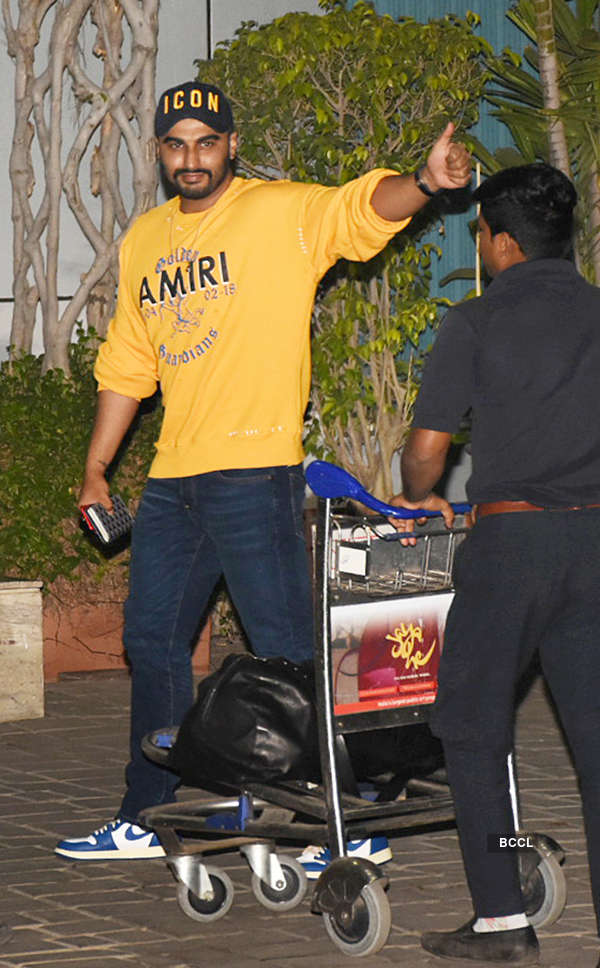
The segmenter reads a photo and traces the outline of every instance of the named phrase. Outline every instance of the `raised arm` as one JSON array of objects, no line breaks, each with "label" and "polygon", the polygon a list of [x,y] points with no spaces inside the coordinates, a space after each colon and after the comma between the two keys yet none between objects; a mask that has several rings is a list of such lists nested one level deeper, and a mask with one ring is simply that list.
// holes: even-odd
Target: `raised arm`
[{"label": "raised arm", "polygon": [[85,466],[84,479],[78,502],[79,507],[99,502],[112,512],[112,505],[109,494],[109,485],[105,475],[107,469],[115,455],[139,407],[139,401],[107,389],[99,391],[95,422],[91,437]]},{"label": "raised arm", "polygon": [[[435,143],[424,166],[419,170],[419,179],[432,195],[442,189],[459,189],[469,184],[471,173],[471,158],[465,146],[451,141],[455,126],[450,122],[442,134]],[[378,215],[390,221],[400,221],[418,212],[429,201],[429,196],[418,185],[414,174],[397,176],[391,175],[381,180],[375,189],[371,198],[371,203]]]}]

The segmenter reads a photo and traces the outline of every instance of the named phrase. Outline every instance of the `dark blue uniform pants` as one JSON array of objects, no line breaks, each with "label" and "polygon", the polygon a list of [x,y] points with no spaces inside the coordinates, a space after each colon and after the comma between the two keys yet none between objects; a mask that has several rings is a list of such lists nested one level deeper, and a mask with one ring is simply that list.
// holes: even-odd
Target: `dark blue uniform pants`
[{"label": "dark blue uniform pants", "polygon": [[600,508],[564,511],[526,512],[492,515],[480,520],[458,550],[455,566],[455,596],[448,618],[439,677],[439,696],[432,711],[431,728],[443,741],[467,878],[477,916],[486,917],[515,914],[523,910],[515,851],[491,852],[489,839],[514,833],[507,778],[506,758],[512,747],[517,686],[536,649],[570,746],[581,785],[594,904],[600,926]]}]

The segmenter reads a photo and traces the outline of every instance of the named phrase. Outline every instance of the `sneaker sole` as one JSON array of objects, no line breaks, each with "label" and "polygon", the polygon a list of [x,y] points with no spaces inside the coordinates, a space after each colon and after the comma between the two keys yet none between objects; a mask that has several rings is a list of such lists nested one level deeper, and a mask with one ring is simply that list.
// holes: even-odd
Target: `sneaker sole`
[{"label": "sneaker sole", "polygon": [[[391,850],[388,846],[366,857],[362,857],[358,854],[353,854],[349,855],[351,858],[364,859],[368,860],[378,865],[391,861],[393,856]],[[317,880],[322,872],[327,869],[328,865],[314,869],[308,869],[300,862],[304,868],[308,880]]]},{"label": "sneaker sole", "polygon": [[129,860],[163,858],[167,855],[162,845],[157,847],[144,848],[140,850],[133,847],[129,850],[120,849],[116,850],[104,850],[100,851],[96,850],[76,850],[62,849],[58,847],[54,850],[55,854],[71,860],[96,861],[113,860]]}]

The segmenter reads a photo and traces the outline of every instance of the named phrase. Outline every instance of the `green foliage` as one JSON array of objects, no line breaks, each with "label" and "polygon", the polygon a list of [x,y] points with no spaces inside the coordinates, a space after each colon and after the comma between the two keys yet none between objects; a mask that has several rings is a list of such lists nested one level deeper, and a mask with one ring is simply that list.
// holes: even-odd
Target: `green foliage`
[{"label": "green foliage", "polygon": [[[574,5],[563,0],[553,0],[552,8],[558,65],[561,106],[557,113],[564,126],[573,178],[580,195],[578,245],[581,269],[590,280],[600,284],[600,261],[598,257],[598,233],[600,213],[593,214],[599,200],[597,186],[600,169],[600,31],[598,27],[600,0],[580,0]],[[490,57],[488,64],[494,84],[486,96],[494,108],[493,114],[508,126],[517,150],[504,149],[492,155],[479,143],[474,148],[489,173],[510,165],[550,159],[548,132],[552,114],[545,109],[542,82],[539,71],[535,11],[531,0],[519,0],[506,15],[533,43],[525,49],[523,57],[507,48],[500,57]]]},{"label": "green foliage", "polygon": [[[315,390],[323,399],[319,417],[328,424],[336,420],[346,421],[348,414],[355,412],[359,404],[375,409],[382,406],[390,412],[396,409],[388,393],[381,394],[383,374],[377,373],[387,354],[391,354],[400,383],[404,385],[414,371],[413,357],[421,336],[428,326],[436,325],[438,304],[446,301],[430,298],[427,283],[431,253],[439,251],[430,245],[417,246],[411,239],[393,243],[368,264],[347,264],[337,286],[325,294],[318,304],[315,316],[315,337],[313,345],[313,371]],[[313,420],[306,442],[312,453],[321,456],[322,441],[326,436]],[[416,392],[416,381],[411,388],[411,404]],[[383,287],[373,284],[373,278],[382,281]]]},{"label": "green foliage", "polygon": [[398,22],[376,13],[371,5],[361,0],[348,10],[344,2],[324,2],[325,14],[291,13],[262,26],[247,21],[238,31],[234,40],[218,46],[212,61],[197,61],[199,78],[220,84],[231,98],[242,139],[241,165],[295,179],[340,184],[376,166],[392,166],[404,171],[415,168],[449,119],[465,130],[478,119],[478,101],[484,82],[482,55],[491,51],[488,44],[473,33],[474,24],[452,16],[423,25],[408,17]]},{"label": "green foliage", "polygon": [[[454,121],[461,136],[478,119],[478,104],[487,77],[483,59],[492,50],[475,32],[478,22],[473,14],[463,21],[453,15],[423,25],[408,17],[399,21],[377,14],[370,3],[359,0],[350,10],[344,0],[322,0],[324,14],[290,13],[262,27],[251,21],[243,24],[233,40],[218,46],[212,61],[197,61],[199,79],[220,85],[231,99],[240,136],[240,168],[244,173],[266,178],[281,177],[339,185],[378,166],[408,172],[420,165],[449,120]],[[437,301],[429,299],[429,269],[432,249],[419,242],[428,224],[418,218],[385,253],[365,266],[338,265],[321,289],[315,310],[312,418],[308,440],[311,452],[331,455],[381,494],[391,487],[390,463],[406,432],[414,390],[407,357],[409,345],[416,349],[421,332],[437,318]]]},{"label": "green foliage", "polygon": [[[26,356],[0,365],[0,574],[4,577],[42,580],[48,585],[60,576],[77,578],[85,562],[94,565],[95,580],[100,581],[107,568],[122,568],[127,557],[126,551],[109,562],[78,526],[77,497],[96,406],[96,385],[91,373],[98,340],[80,333],[79,340],[70,347],[71,376],[55,368],[43,374],[43,357]],[[152,442],[157,435],[157,413],[142,417],[125,456],[115,472],[113,487],[131,501],[139,497],[151,456]]]}]

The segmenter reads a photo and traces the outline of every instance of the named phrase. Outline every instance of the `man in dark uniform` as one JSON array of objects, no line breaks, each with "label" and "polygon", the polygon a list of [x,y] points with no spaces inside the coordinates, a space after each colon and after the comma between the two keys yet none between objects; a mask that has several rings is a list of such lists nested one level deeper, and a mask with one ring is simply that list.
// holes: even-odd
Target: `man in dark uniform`
[{"label": "man in dark uniform", "polygon": [[[481,206],[479,229],[483,262],[493,281],[482,297],[465,302],[448,312],[430,357],[416,407],[413,427],[402,460],[403,493],[394,499],[396,505],[440,509],[448,526],[453,521],[450,505],[431,491],[443,471],[451,436],[469,410],[472,416],[472,475],[467,486],[468,499],[477,506],[475,526],[459,550],[455,565],[455,596],[448,620],[431,728],[443,741],[474,918],[455,932],[429,932],[421,938],[424,949],[441,957],[528,965],[539,960],[538,941],[524,913],[516,849],[502,849],[503,841],[515,834],[509,795],[507,756],[512,747],[517,684],[536,650],[570,744],[581,785],[595,910],[600,915],[600,424],[600,291],[581,278],[570,260],[576,190],[562,172],[542,163],[507,169],[490,177],[473,195]],[[411,531],[410,523],[395,522],[399,530]]]}]

